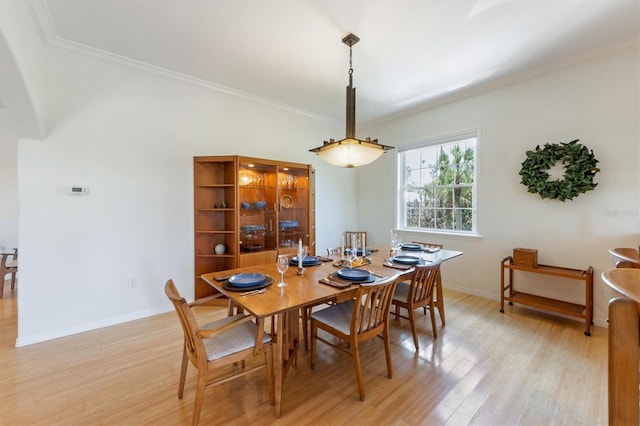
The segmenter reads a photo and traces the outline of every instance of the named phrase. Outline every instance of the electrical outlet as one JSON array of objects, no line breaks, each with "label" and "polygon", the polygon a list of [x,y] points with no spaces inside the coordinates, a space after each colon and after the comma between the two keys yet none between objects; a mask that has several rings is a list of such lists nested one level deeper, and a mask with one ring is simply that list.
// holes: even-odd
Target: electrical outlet
[{"label": "electrical outlet", "polygon": [[128,282],[128,286],[129,288],[133,288],[137,287],[137,279],[135,278],[129,278]]}]

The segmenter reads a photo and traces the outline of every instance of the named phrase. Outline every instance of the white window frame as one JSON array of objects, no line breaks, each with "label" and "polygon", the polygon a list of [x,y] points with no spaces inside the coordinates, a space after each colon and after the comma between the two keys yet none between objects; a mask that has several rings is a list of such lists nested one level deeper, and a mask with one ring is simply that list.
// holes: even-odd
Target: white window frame
[{"label": "white window frame", "polygon": [[[480,129],[476,128],[429,139],[398,148],[398,152],[396,164],[397,169],[396,188],[396,228],[403,231],[466,236],[479,236],[479,229],[477,209],[479,197],[478,192],[478,180],[480,159],[481,133]],[[433,228],[415,228],[406,226],[406,203],[404,199],[406,176],[405,177],[406,169],[404,165],[404,153],[410,151],[432,146],[438,146],[470,138],[475,138],[474,171],[473,184],[471,185],[473,197],[472,206],[472,229],[469,231]]]}]

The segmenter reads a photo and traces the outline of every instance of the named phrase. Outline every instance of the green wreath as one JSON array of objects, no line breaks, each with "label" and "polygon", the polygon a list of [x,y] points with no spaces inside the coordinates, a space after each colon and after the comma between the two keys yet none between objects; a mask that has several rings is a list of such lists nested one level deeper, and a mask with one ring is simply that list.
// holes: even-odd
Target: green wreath
[{"label": "green wreath", "polygon": [[[521,183],[528,187],[528,192],[539,194],[541,198],[556,199],[562,201],[571,200],[580,194],[593,189],[598,185],[593,182],[595,174],[601,170],[595,166],[598,162],[592,151],[575,140],[569,143],[545,144],[543,149],[538,145],[534,151],[526,151],[527,158],[522,164],[522,168],[519,173],[522,178]],[[550,175],[546,172],[560,160],[565,171],[563,178],[550,181]]]}]

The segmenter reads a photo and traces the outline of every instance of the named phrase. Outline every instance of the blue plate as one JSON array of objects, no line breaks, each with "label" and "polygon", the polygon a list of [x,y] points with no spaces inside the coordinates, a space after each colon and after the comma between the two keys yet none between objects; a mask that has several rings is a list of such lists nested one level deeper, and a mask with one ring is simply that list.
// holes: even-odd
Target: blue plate
[{"label": "blue plate", "polygon": [[401,249],[403,250],[414,251],[419,251],[423,250],[423,247],[419,244],[409,243],[405,243],[401,245]]},{"label": "blue plate", "polygon": [[413,265],[417,265],[420,261],[421,260],[419,257],[413,256],[396,256],[392,258],[393,261],[402,264]]},{"label": "blue plate", "polygon": [[[318,264],[319,259],[315,256],[310,256],[308,255],[303,258],[302,262],[303,266],[312,266]],[[291,259],[290,263],[296,265],[298,265],[298,260],[299,260],[298,256],[293,256]]]},{"label": "blue plate", "polygon": [[370,272],[365,270],[359,269],[341,269],[337,271],[337,274],[340,278],[352,281],[364,281],[370,278]]},{"label": "blue plate", "polygon": [[266,278],[265,274],[251,273],[236,274],[229,278],[230,285],[237,287],[247,287],[256,286],[264,283]]},{"label": "blue plate", "polygon": [[[365,255],[368,256],[372,254],[372,251],[368,249],[365,250]],[[362,250],[361,248],[357,250],[357,256],[362,256]],[[348,253],[347,249],[345,249],[344,254],[347,255]]]}]

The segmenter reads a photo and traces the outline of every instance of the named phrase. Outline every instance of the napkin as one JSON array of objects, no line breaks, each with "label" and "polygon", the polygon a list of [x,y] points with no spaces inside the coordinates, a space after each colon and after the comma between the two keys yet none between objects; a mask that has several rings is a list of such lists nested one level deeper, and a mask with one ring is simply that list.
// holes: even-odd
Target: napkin
[{"label": "napkin", "polygon": [[348,281],[338,280],[334,278],[325,277],[325,278],[320,279],[319,282],[325,284],[335,287],[340,288],[346,288],[352,285],[354,283]]}]

